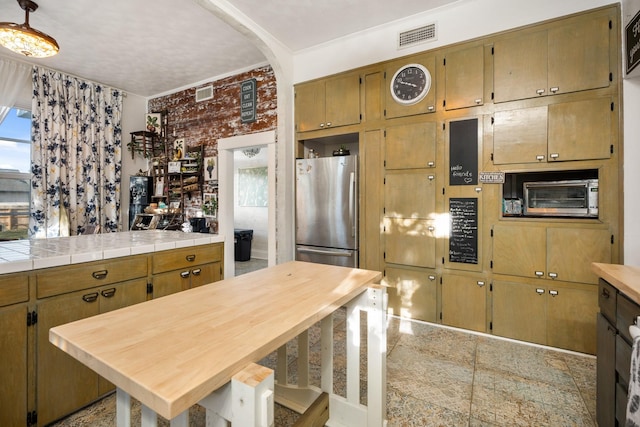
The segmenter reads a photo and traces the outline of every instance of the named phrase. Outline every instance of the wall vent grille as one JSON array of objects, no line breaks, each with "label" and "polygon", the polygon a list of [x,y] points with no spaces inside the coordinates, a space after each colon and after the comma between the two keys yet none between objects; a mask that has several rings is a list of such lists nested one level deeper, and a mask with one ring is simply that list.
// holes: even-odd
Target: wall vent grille
[{"label": "wall vent grille", "polygon": [[203,87],[196,90],[196,102],[199,102],[211,99],[213,98],[213,86],[211,85],[209,86]]},{"label": "wall vent grille", "polygon": [[409,47],[424,42],[437,40],[437,31],[435,22],[427,25],[414,29],[401,32],[398,35],[398,49]]}]

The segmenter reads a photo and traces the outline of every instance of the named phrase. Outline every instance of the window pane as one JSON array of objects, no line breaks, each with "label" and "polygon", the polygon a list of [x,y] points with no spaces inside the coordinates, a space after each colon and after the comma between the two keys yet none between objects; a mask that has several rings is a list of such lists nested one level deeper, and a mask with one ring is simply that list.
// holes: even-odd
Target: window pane
[{"label": "window pane", "polygon": [[7,240],[23,238],[27,237],[30,195],[30,162],[31,148],[30,139],[31,115],[28,111],[12,109],[0,125],[0,240]]}]

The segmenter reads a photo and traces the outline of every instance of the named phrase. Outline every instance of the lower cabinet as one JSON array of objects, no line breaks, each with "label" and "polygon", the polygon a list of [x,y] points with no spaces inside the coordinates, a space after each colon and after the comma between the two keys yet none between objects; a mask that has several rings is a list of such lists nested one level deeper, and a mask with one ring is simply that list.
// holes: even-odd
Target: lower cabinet
[{"label": "lower cabinet", "polygon": [[113,389],[112,385],[98,376],[95,372],[49,343],[49,329],[56,326],[92,316],[104,312],[145,301],[147,297],[147,277],[121,283],[83,290],[44,299],[37,303],[38,321],[36,325],[36,341],[37,349],[36,366],[38,414],[38,425],[45,425],[62,417],[90,403],[103,394]]},{"label": "lower cabinet", "polygon": [[483,332],[487,332],[487,295],[488,283],[484,277],[480,275],[463,275],[444,273],[441,280],[442,285],[441,296],[441,320],[443,324],[451,326]]},{"label": "lower cabinet", "polygon": [[385,269],[385,275],[383,279],[383,284],[389,287],[387,291],[388,295],[388,309],[389,313],[397,316],[431,322],[437,322],[437,276],[433,270],[400,267],[391,267],[387,265]]},{"label": "lower cabinet", "polygon": [[598,309],[597,288],[592,285],[580,285],[553,284],[546,281],[538,284],[495,280],[492,286],[493,299],[492,314],[492,330],[495,335],[591,354],[596,353],[596,316]]}]

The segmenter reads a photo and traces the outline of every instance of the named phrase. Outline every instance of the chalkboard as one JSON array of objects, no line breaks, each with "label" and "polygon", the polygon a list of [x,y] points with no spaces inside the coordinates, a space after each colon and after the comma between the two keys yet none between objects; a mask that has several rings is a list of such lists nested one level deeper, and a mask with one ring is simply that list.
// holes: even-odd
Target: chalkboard
[{"label": "chalkboard", "polygon": [[478,198],[451,198],[449,202],[449,209],[451,225],[451,231],[449,241],[449,261],[454,262],[472,264],[478,264]]},{"label": "chalkboard", "polygon": [[478,118],[450,122],[449,155],[450,174],[449,181],[449,185],[477,185],[478,175]]}]

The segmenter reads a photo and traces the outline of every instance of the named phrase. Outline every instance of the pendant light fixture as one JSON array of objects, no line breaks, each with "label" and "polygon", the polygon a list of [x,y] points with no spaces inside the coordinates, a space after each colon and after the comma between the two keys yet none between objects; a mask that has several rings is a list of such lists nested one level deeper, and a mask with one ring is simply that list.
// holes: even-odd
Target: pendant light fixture
[{"label": "pendant light fixture", "polygon": [[0,45],[1,45],[15,52],[29,57],[42,58],[52,56],[58,53],[59,47],[55,39],[48,35],[29,26],[29,13],[34,11],[39,7],[36,3],[30,0],[17,0],[20,6],[25,12],[25,24],[20,24],[5,22],[0,22]]}]

